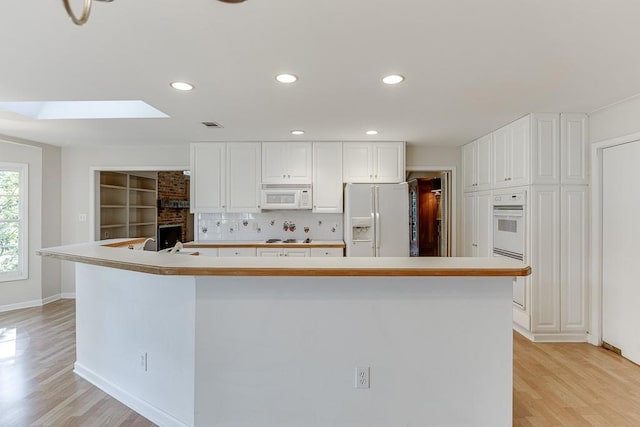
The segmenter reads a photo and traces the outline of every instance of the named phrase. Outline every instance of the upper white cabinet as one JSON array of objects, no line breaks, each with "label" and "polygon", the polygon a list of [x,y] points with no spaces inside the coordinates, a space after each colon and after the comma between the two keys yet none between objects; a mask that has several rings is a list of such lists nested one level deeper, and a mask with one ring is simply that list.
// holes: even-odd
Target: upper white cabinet
[{"label": "upper white cabinet", "polygon": [[531,114],[531,183],[536,185],[559,184],[560,174],[560,161],[559,114],[551,113],[547,114]]},{"label": "upper white cabinet", "polygon": [[253,213],[260,212],[261,160],[261,143],[228,143],[226,148],[227,158],[227,189],[226,193],[227,199],[227,212],[242,212]]},{"label": "upper white cabinet", "polygon": [[246,212],[259,212],[260,188],[261,151],[259,143],[193,143],[191,147],[191,213]]},{"label": "upper white cabinet", "polygon": [[224,212],[226,208],[226,143],[193,143],[191,147],[190,157],[191,169],[190,199],[191,209],[191,213],[211,213]]},{"label": "upper white cabinet", "polygon": [[313,212],[322,213],[341,213],[343,209],[342,157],[342,143],[336,142],[327,142],[325,143],[313,143]]},{"label": "upper white cabinet", "polygon": [[561,157],[562,161],[561,180],[561,184],[585,185],[589,184],[589,155],[590,149],[588,139],[588,127],[586,114],[578,113],[564,113],[560,115],[561,125],[561,131],[560,135],[561,143]]},{"label": "upper white cabinet", "polygon": [[492,179],[494,188],[499,188],[523,185],[529,184],[529,165],[530,117],[526,116],[498,130],[493,133],[493,170]]},{"label": "upper white cabinet", "polygon": [[387,142],[369,143],[363,142],[353,143],[349,142],[343,144],[343,182],[358,183],[368,183],[372,182],[383,183],[396,183],[405,181],[405,144],[402,142]]},{"label": "upper white cabinet", "polygon": [[292,183],[311,184],[312,180],[312,144],[307,142],[271,142],[262,144],[262,183],[274,183],[278,184],[287,183]]},{"label": "upper white cabinet", "polygon": [[479,191],[491,189],[492,185],[491,167],[492,163],[492,135],[490,134],[463,146],[464,191]]}]

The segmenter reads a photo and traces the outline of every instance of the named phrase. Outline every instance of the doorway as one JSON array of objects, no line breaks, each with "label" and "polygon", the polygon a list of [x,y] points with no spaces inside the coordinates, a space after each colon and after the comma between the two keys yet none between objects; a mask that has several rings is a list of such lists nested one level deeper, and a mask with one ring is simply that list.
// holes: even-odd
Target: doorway
[{"label": "doorway", "polygon": [[452,193],[452,170],[439,169],[437,170],[413,170],[408,173],[407,181],[409,185],[410,225],[410,256],[439,256],[448,257],[452,256],[454,250],[453,246]]}]

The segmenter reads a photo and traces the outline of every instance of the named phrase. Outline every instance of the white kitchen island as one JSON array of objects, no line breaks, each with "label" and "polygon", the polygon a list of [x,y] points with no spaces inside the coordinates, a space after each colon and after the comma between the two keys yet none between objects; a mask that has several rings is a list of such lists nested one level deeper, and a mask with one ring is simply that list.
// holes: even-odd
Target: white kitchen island
[{"label": "white kitchen island", "polygon": [[[512,278],[529,274],[530,268],[511,260],[496,258],[215,258],[127,250],[90,243],[40,250],[41,255],[76,262],[77,332],[77,357],[75,372],[161,426],[260,426],[391,426],[511,426],[512,420]],[[356,367],[369,368],[370,388],[356,388]]]}]

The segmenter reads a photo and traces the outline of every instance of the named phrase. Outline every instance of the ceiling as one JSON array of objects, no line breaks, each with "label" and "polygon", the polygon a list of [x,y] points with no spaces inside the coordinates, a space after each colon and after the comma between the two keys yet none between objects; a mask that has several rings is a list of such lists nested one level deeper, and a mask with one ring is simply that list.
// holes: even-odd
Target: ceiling
[{"label": "ceiling", "polygon": [[[168,114],[171,118],[67,120],[37,120],[0,110],[0,131],[2,135],[58,145],[177,145],[194,141],[399,140],[436,146],[461,145],[529,112],[588,112],[640,92],[639,1],[631,0],[249,0],[238,5],[211,0],[116,0],[111,3],[95,2],[88,24],[75,26],[66,15],[61,1],[5,0],[0,3],[0,101],[141,100]],[[277,83],[273,77],[282,71],[299,75],[299,82],[287,86]],[[392,87],[381,83],[382,76],[397,72],[407,77],[404,83]],[[173,80],[185,80],[196,85],[193,92],[180,92],[168,87]],[[202,121],[216,121],[225,128],[215,130],[202,125]],[[79,13],[83,0],[71,0],[72,7]],[[291,129],[305,129],[303,137],[290,135]],[[379,135],[370,138],[364,131],[377,128]]]}]

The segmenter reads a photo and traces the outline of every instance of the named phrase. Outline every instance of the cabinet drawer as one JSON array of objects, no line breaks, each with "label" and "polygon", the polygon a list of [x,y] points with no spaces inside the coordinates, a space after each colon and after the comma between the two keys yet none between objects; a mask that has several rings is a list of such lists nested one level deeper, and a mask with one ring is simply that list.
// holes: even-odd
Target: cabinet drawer
[{"label": "cabinet drawer", "polygon": [[219,248],[219,257],[256,257],[256,248]]},{"label": "cabinet drawer", "polygon": [[314,257],[343,257],[343,252],[344,252],[342,248],[311,248],[311,256]]}]

